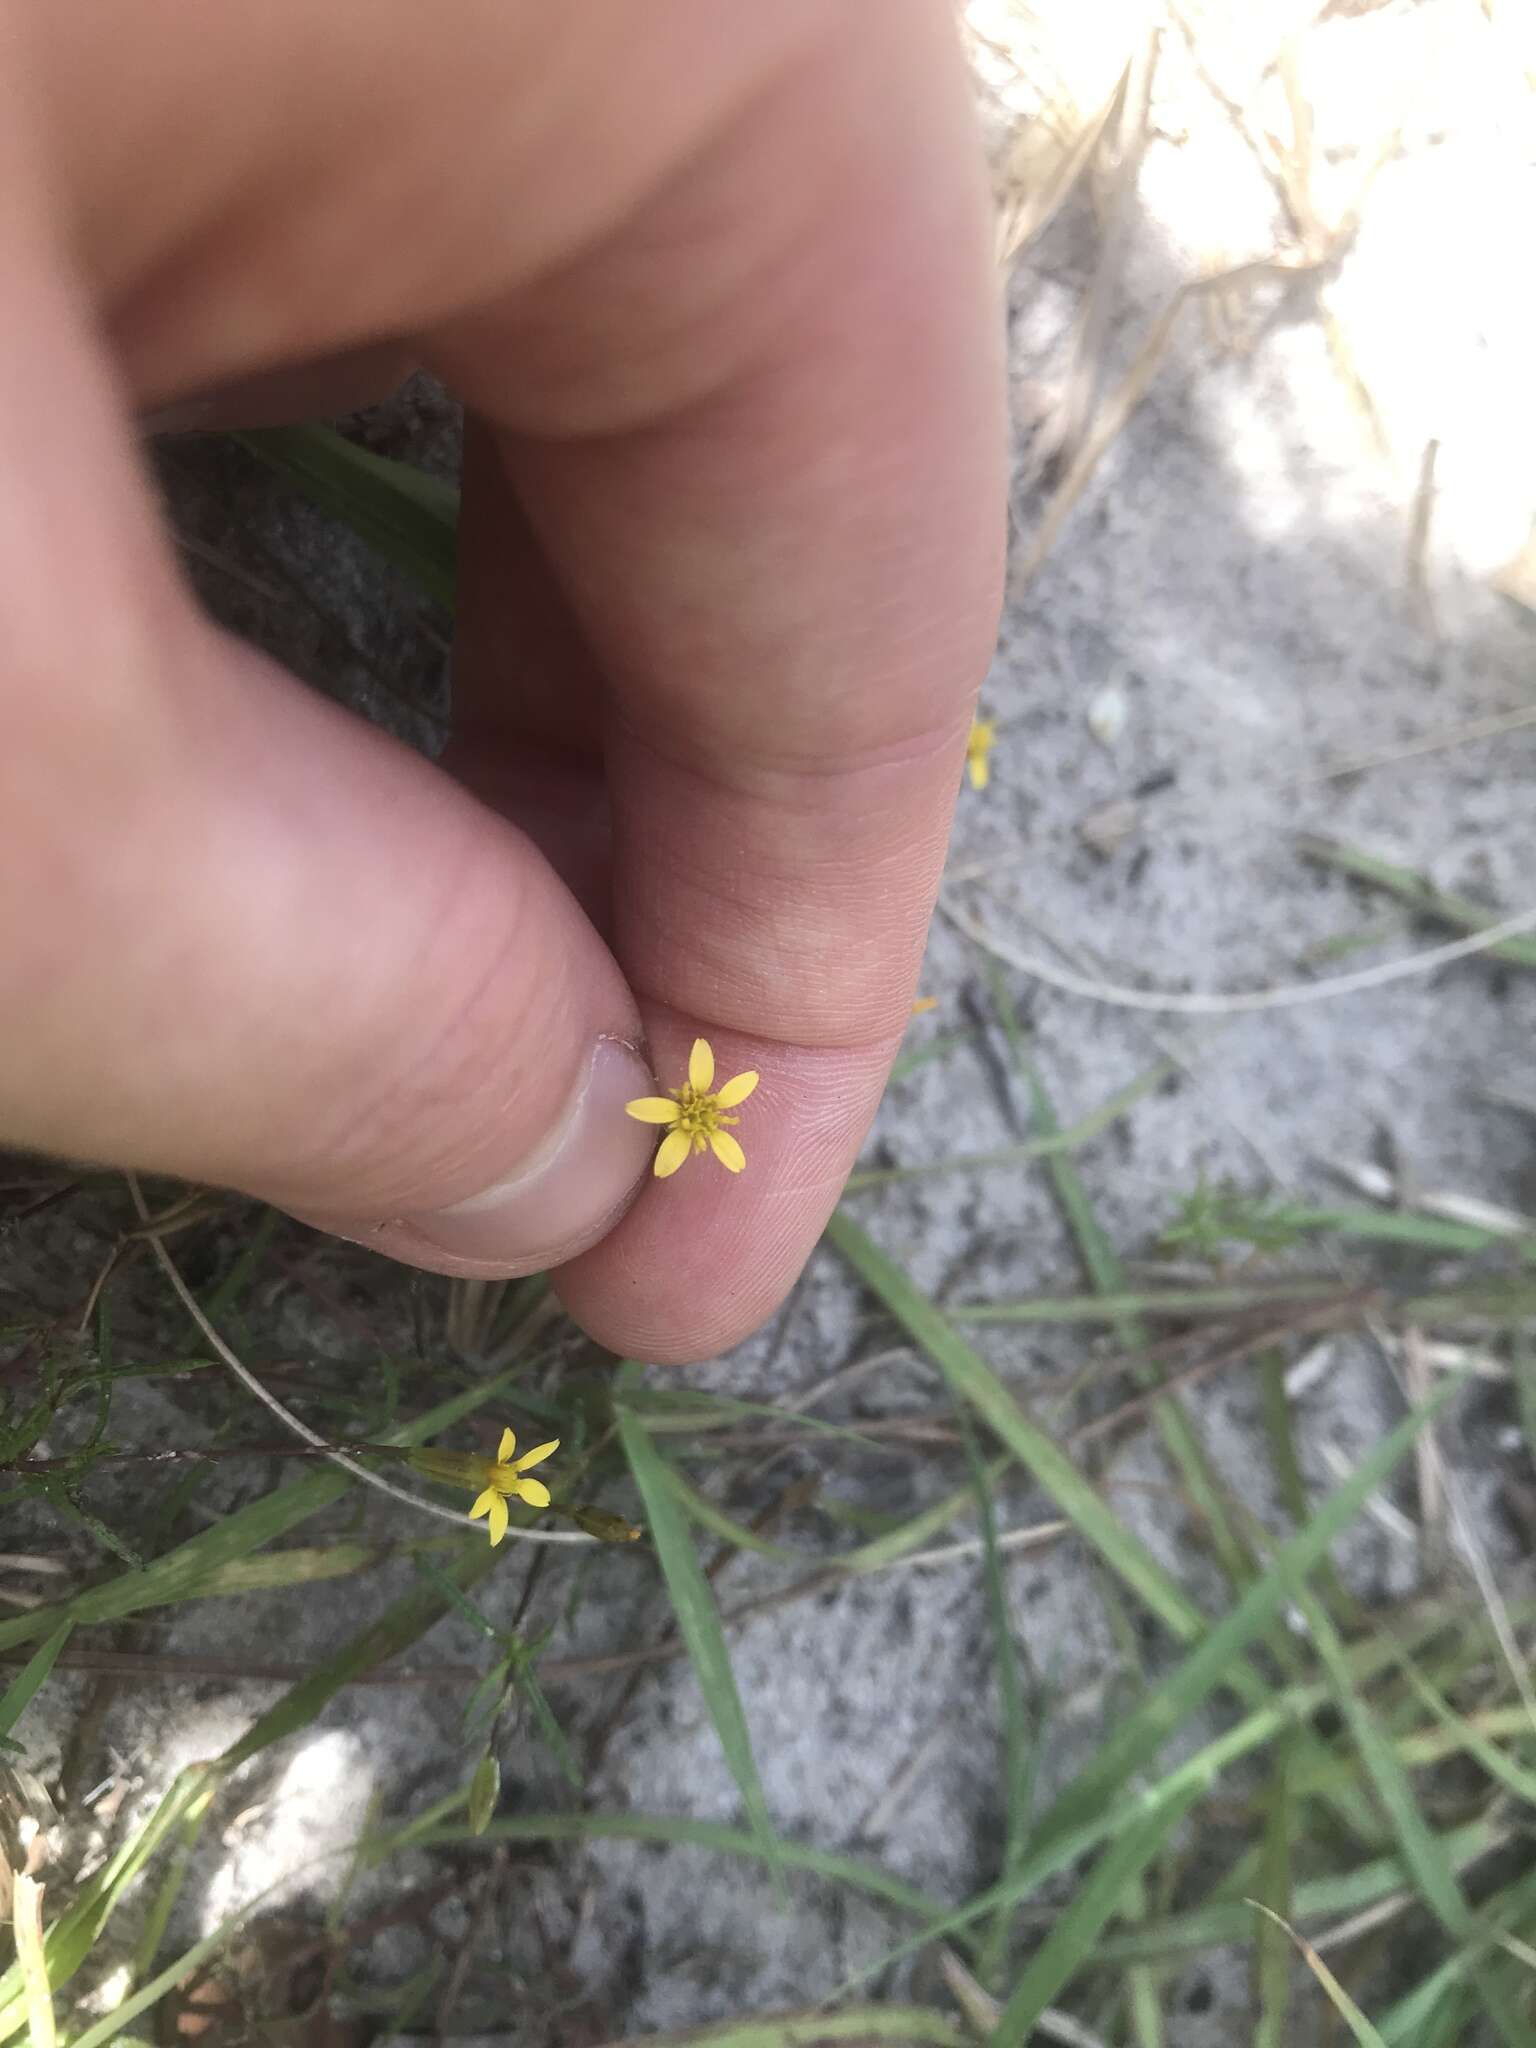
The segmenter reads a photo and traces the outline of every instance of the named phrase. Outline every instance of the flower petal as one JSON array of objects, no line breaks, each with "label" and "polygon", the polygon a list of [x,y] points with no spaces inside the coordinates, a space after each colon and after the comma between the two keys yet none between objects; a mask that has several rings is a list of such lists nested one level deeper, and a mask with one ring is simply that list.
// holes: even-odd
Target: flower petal
[{"label": "flower petal", "polygon": [[689,1058],[688,1081],[692,1088],[700,1092],[707,1092],[712,1086],[715,1069],[714,1055],[708,1041],[698,1037],[693,1043]]},{"label": "flower petal", "polygon": [[528,1470],[545,1460],[559,1448],[560,1440],[556,1439],[537,1446],[517,1460],[514,1469],[520,1473]]},{"label": "flower petal", "polygon": [[967,764],[970,783],[973,790],[984,790],[988,785],[990,772],[989,763],[984,755],[971,755]]},{"label": "flower petal", "polygon": [[475,1519],[493,1512],[494,1505],[499,1498],[496,1488],[488,1488],[480,1494],[468,1511],[469,1517]]},{"label": "flower petal", "polygon": [[709,1142],[716,1158],[733,1173],[741,1173],[745,1164],[745,1156],[739,1143],[729,1133],[717,1130],[710,1134]]},{"label": "flower petal", "polygon": [[747,1071],[732,1078],[719,1089],[716,1096],[716,1106],[723,1110],[729,1110],[747,1099],[756,1088],[760,1077],[756,1071]]},{"label": "flower petal", "polygon": [[690,1136],[685,1130],[677,1129],[669,1133],[660,1146],[655,1157],[653,1170],[655,1177],[664,1178],[674,1174],[688,1157],[690,1150]]},{"label": "flower petal", "polygon": [[496,1461],[500,1464],[505,1464],[510,1461],[515,1450],[516,1442],[515,1432],[509,1426],[503,1430]]},{"label": "flower petal", "polygon": [[625,1103],[626,1113],[635,1120],[656,1124],[669,1124],[675,1121],[679,1113],[679,1104],[673,1099],[660,1097],[641,1097]]},{"label": "flower petal", "polygon": [[519,1478],[516,1483],[516,1488],[519,1498],[532,1507],[539,1509],[547,1508],[550,1504],[551,1496],[548,1488],[540,1480]]},{"label": "flower petal", "polygon": [[489,1514],[490,1541],[493,1547],[499,1545],[506,1535],[508,1526],[508,1510],[505,1498],[499,1492],[494,1498]]}]

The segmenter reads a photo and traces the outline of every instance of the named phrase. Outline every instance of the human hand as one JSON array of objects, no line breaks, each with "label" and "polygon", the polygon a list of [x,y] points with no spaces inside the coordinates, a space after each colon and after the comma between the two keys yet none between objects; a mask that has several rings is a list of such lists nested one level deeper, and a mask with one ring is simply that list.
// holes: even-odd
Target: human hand
[{"label": "human hand", "polygon": [[[7,1142],[230,1185],[429,1270],[496,1277],[551,1266],[571,1314],[609,1346],[663,1362],[705,1357],[745,1335],[779,1302],[812,1248],[862,1142],[907,1018],[1000,588],[1005,433],[987,208],[948,0],[786,0],[760,9],[684,0],[545,8],[529,0],[271,0],[259,9],[121,0],[106,20],[96,0],[0,0],[0,688],[6,740],[0,754],[0,1134]],[[228,409],[341,409],[371,373],[404,357],[425,361],[468,405],[453,745],[438,767],[339,711],[200,617],[173,565],[137,453],[134,414],[216,392]],[[624,1116],[626,1099],[679,1085],[698,1034],[726,1073],[762,1073],[738,1130],[748,1165],[737,1178],[706,1156],[663,1182],[649,1175],[655,1132]]]}]

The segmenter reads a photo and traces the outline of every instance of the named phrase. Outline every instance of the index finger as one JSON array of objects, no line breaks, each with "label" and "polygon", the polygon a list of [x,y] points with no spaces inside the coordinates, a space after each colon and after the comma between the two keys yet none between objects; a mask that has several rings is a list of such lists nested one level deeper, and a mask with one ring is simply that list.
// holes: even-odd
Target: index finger
[{"label": "index finger", "polygon": [[984,192],[967,86],[946,5],[900,0],[867,44],[862,10],[832,10],[821,42],[615,241],[507,308],[460,324],[445,345],[451,376],[498,426],[501,457],[605,678],[607,764],[614,828],[614,947],[646,1017],[661,1086],[680,1086],[694,1037],[711,1041],[722,1076],[755,1067],[763,1085],[739,1114],[747,1168],[735,1178],[707,1155],[650,1188],[611,1237],[560,1273],[561,1293],[582,1322],[616,1348],[660,1360],[704,1357],[743,1336],[782,1298],[815,1242],[865,1134],[907,1016],[944,852],[975,692],[993,646],[1003,541],[1004,428],[997,311]]}]

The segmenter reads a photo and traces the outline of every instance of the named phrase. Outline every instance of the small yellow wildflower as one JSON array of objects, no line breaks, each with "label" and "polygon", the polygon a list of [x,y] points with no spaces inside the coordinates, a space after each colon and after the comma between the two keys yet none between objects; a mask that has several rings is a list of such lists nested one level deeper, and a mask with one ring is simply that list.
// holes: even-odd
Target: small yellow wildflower
[{"label": "small yellow wildflower", "polygon": [[470,1519],[487,1516],[492,1547],[503,1541],[508,1529],[507,1495],[513,1495],[533,1508],[542,1509],[550,1506],[551,1496],[543,1482],[521,1476],[532,1467],[544,1461],[559,1447],[559,1440],[552,1440],[536,1447],[512,1462],[517,1439],[510,1426],[503,1431],[496,1462],[475,1460],[486,1486],[469,1510]]},{"label": "small yellow wildflower", "polygon": [[972,789],[981,790],[987,787],[990,775],[989,755],[995,743],[997,727],[993,721],[973,720],[967,743],[966,754],[966,767]]},{"label": "small yellow wildflower", "polygon": [[626,1103],[626,1112],[638,1121],[670,1127],[655,1156],[654,1174],[662,1179],[676,1172],[690,1154],[710,1150],[731,1173],[740,1173],[746,1163],[741,1147],[726,1129],[740,1120],[723,1113],[744,1101],[758,1085],[759,1075],[754,1070],[739,1074],[714,1091],[715,1061],[709,1042],[698,1037],[691,1048],[686,1084],[668,1097],[642,1097]]},{"label": "small yellow wildflower", "polygon": [[938,998],[933,996],[919,996],[911,1003],[911,1015],[915,1017],[921,1015],[929,1013],[938,1007]]}]

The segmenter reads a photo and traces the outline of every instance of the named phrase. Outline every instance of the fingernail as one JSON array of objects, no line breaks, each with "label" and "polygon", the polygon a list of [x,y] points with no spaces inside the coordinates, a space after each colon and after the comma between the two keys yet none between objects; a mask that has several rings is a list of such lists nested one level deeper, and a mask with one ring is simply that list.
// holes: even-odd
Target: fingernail
[{"label": "fingernail", "polygon": [[534,1271],[569,1257],[601,1237],[630,1202],[654,1152],[654,1132],[623,1113],[626,1101],[655,1092],[656,1083],[645,1062],[630,1046],[615,1038],[600,1039],[587,1069],[557,1128],[539,1151],[514,1174],[481,1193],[441,1210],[393,1218],[373,1241],[383,1250],[409,1252],[409,1240],[454,1259],[511,1270]]},{"label": "fingernail", "polygon": [[138,415],[137,428],[143,436],[150,436],[193,431],[208,424],[214,416],[214,401],[208,397],[195,397],[178,402]]}]

